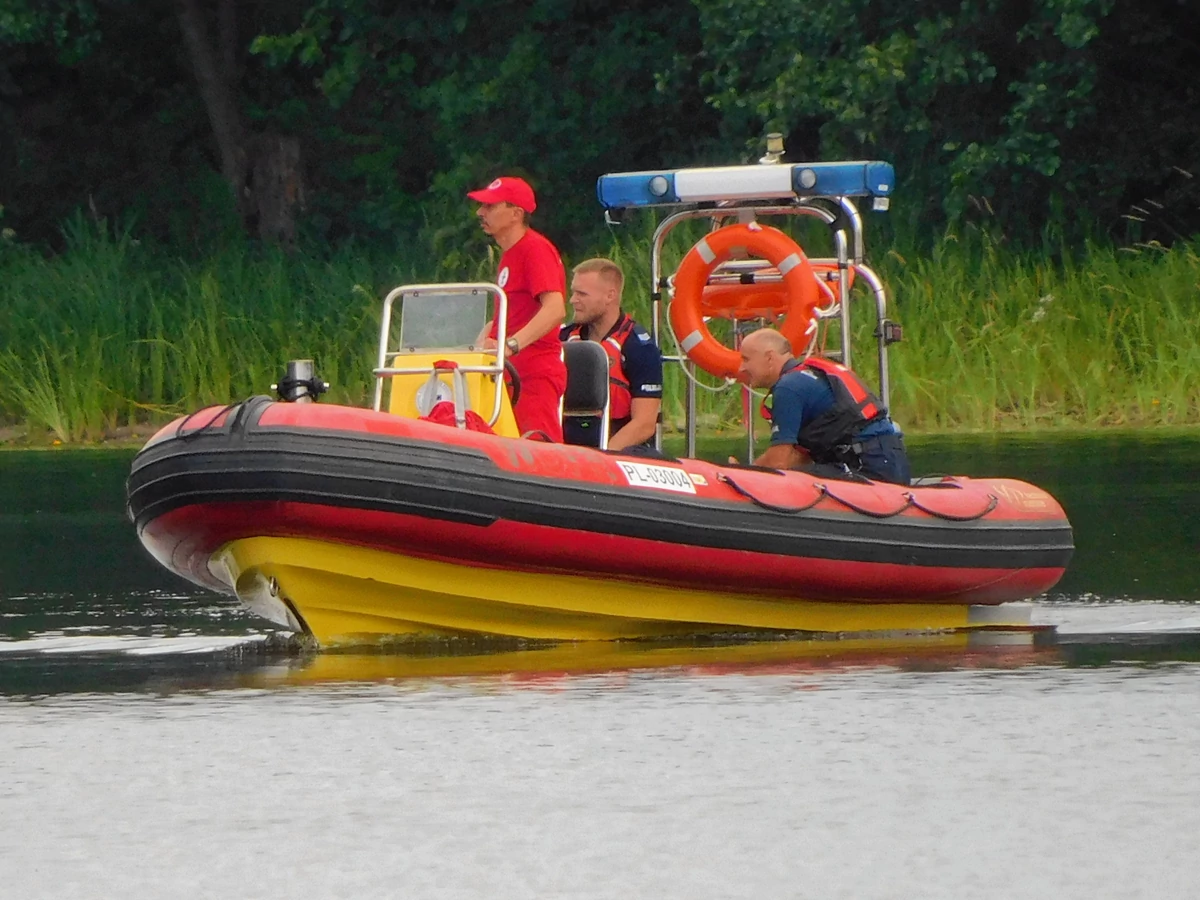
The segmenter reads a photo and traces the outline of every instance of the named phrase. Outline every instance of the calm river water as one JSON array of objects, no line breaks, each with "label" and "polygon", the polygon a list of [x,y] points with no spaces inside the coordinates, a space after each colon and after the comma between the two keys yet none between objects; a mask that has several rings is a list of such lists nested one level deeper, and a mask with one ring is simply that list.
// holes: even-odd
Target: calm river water
[{"label": "calm river water", "polygon": [[1076,525],[1077,556],[1059,590],[1035,602],[1034,619],[1058,630],[1035,644],[945,636],[895,641],[571,645],[541,648],[447,645],[391,654],[307,654],[220,596],[192,594],[145,558],[121,512],[130,453],[0,453],[0,898],[216,897],[681,898],[1180,898],[1197,896],[1200,863],[1200,435],[920,442],[912,449],[916,470],[1021,476],[1055,492]]}]

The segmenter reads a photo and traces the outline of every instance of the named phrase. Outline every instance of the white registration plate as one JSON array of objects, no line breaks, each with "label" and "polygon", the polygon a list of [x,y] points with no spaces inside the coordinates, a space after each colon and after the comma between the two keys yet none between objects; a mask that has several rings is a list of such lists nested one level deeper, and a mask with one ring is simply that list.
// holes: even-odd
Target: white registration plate
[{"label": "white registration plate", "polygon": [[696,490],[694,484],[686,471],[676,468],[620,460],[617,464],[624,474],[629,484],[635,487],[652,488],[683,493],[695,494]]}]

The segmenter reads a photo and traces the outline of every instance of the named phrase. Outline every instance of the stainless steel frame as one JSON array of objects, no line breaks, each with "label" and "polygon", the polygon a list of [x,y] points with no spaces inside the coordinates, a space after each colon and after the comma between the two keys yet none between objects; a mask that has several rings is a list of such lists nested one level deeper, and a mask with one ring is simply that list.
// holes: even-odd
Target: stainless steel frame
[{"label": "stainless steel frame", "polygon": [[373,401],[373,409],[380,412],[383,398],[383,379],[389,376],[430,374],[431,369],[427,367],[409,367],[387,366],[388,357],[395,358],[403,353],[403,349],[390,350],[388,346],[392,319],[392,309],[396,299],[427,300],[447,295],[481,291],[495,296],[494,318],[497,323],[497,339],[496,364],[489,366],[461,366],[456,370],[464,374],[478,373],[494,376],[496,385],[493,410],[487,424],[494,426],[500,415],[505,387],[503,377],[507,352],[506,343],[506,323],[507,295],[501,287],[492,283],[475,282],[471,283],[423,284],[402,285],[390,291],[383,301],[381,327],[377,363],[373,371],[376,380]]},{"label": "stainless steel frame", "polygon": [[[888,342],[884,326],[887,310],[886,292],[879,277],[864,261],[864,243],[862,216],[851,197],[826,197],[789,204],[743,204],[701,209],[684,209],[667,216],[656,228],[652,241],[650,267],[652,290],[652,335],[659,347],[663,348],[662,305],[664,296],[673,297],[673,282],[662,273],[662,252],[667,236],[683,221],[711,218],[715,230],[727,219],[736,216],[739,221],[752,221],[761,216],[806,216],[818,219],[833,229],[835,258],[811,261],[837,265],[839,270],[838,295],[834,303],[821,310],[822,318],[839,316],[841,336],[840,362],[852,366],[849,275],[851,271],[871,288],[875,299],[881,398],[885,406],[891,405],[887,353]],[[687,457],[694,457],[696,450],[696,403],[695,366],[676,346],[673,353],[664,353],[664,361],[681,363],[687,371],[685,412]],[[714,272],[712,283],[735,282],[742,274],[771,268],[767,262],[738,261],[724,264]],[[747,448],[750,460],[754,455],[753,412],[747,418]],[[764,272],[756,281],[782,280],[781,276]],[[656,434],[656,445],[661,449],[662,429],[660,424]],[[750,388],[741,385],[742,391],[749,395]],[[830,209],[825,203],[836,205],[837,210]]]}]

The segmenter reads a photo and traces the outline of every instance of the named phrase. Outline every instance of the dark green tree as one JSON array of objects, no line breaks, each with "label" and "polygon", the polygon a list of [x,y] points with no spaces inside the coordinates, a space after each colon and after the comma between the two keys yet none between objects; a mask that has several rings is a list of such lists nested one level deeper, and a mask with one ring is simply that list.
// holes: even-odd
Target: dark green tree
[{"label": "dark green tree", "polygon": [[1023,242],[1050,235],[1063,244],[1108,227],[1126,238],[1167,238],[1200,232],[1200,45],[1200,9],[1182,0],[915,0],[829,0],[818,5],[791,0],[636,0],[616,5],[594,0],[413,0],[401,7],[376,0],[321,0],[300,5],[278,0],[0,0],[0,207],[22,237],[50,238],[73,207],[108,216],[137,210],[149,231],[191,241],[242,229],[287,242],[298,223],[322,239],[419,240],[441,252],[475,238],[463,192],[504,172],[523,174],[539,189],[542,224],[565,246],[587,244],[599,222],[590,187],[603,171],[741,161],[759,156],[763,133],[778,129],[788,136],[789,158],[880,157],[894,162],[906,190],[895,212],[928,238],[977,215]]},{"label": "dark green tree", "polygon": [[1042,0],[1038,2],[838,0],[815,4],[789,0],[696,0],[701,16],[706,90],[722,117],[722,132],[732,140],[765,129],[784,131],[794,152],[809,158],[878,157],[894,161],[919,223],[959,222],[972,206],[987,211],[996,223],[1019,233],[1038,235],[1047,221],[1069,230],[1084,222],[1111,224],[1139,192],[1162,190],[1171,180],[1172,165],[1196,171],[1200,162],[1197,93],[1200,57],[1193,35],[1200,31],[1197,10],[1175,0],[1147,4],[1112,0]]},{"label": "dark green tree", "polygon": [[193,180],[214,156],[242,223],[268,240],[289,242],[294,230],[294,216],[303,199],[298,141],[275,128],[272,96],[256,88],[254,58],[247,53],[252,34],[289,23],[289,3],[256,4],[249,20],[239,24],[237,0],[54,0],[48,3],[0,0],[0,98],[9,127],[0,156],[6,190],[23,195],[22,211],[35,232],[46,233],[72,206],[85,205],[101,213],[118,213],[132,204],[179,203],[181,181]]},{"label": "dark green tree", "polygon": [[511,2],[416,0],[400,8],[374,0],[321,0],[309,9],[300,28],[291,33],[260,37],[253,46],[276,66],[305,72],[319,85],[323,104],[297,106],[298,113],[326,125],[321,195],[334,216],[355,222],[353,228],[403,230],[456,221],[464,225],[444,233],[460,240],[473,232],[462,194],[504,172],[522,174],[534,184],[551,219],[567,242],[599,221],[591,186],[602,172],[620,168],[693,162],[716,129],[716,118],[703,102],[694,69],[698,34],[695,9],[688,0],[644,0],[616,5],[596,0],[542,0]]}]

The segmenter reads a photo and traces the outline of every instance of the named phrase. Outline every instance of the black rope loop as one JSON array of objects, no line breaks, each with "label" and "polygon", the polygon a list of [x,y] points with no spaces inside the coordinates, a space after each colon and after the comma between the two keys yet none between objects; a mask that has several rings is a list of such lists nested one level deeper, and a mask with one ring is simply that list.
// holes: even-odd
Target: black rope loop
[{"label": "black rope loop", "polygon": [[914,499],[911,493],[905,492],[905,502],[895,510],[883,512],[874,511],[853,503],[826,490],[827,496],[853,511],[868,517],[879,519],[891,518],[900,514],[913,505]]},{"label": "black rope loop", "polygon": [[988,494],[989,501],[985,508],[980,512],[968,515],[958,515],[935,510],[920,503],[910,491],[908,495],[912,506],[935,517],[950,521],[962,522],[978,520],[993,511],[998,506],[998,498],[992,494]]},{"label": "black rope loop", "polygon": [[216,421],[223,415],[241,405],[240,401],[227,405],[216,412],[206,423],[191,431],[185,432],[184,430],[190,421],[202,411],[196,411],[188,415],[181,420],[173,437],[186,440],[193,438],[213,427]]},{"label": "black rope loop", "polygon": [[727,484],[737,493],[761,507],[770,511],[788,514],[798,514],[809,510],[816,506],[828,492],[825,484],[813,483],[817,491],[817,496],[812,502],[800,507],[790,507],[769,503],[756,496],[724,473],[719,473],[716,479]]}]

